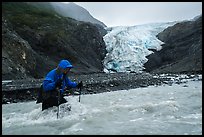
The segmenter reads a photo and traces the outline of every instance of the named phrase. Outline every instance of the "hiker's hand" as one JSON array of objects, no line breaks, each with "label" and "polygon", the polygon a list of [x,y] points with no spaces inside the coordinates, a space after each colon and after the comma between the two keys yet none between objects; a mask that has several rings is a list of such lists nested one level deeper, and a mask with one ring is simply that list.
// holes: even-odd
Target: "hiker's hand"
[{"label": "hiker's hand", "polygon": [[78,82],[77,88],[82,88],[83,86],[82,80],[79,84]]}]

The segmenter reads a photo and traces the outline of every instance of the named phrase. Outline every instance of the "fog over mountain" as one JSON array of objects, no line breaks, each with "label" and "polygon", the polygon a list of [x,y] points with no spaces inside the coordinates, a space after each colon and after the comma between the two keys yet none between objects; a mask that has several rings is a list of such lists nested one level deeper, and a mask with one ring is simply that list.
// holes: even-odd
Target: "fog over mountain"
[{"label": "fog over mountain", "polygon": [[63,16],[72,18],[77,20],[80,21],[90,22],[94,24],[98,24],[104,27],[106,27],[106,25],[102,22],[94,18],[87,10],[80,6],[72,2],[71,2],[67,4],[62,3],[58,2],[50,2],[52,6],[53,6],[56,11],[57,12]]}]

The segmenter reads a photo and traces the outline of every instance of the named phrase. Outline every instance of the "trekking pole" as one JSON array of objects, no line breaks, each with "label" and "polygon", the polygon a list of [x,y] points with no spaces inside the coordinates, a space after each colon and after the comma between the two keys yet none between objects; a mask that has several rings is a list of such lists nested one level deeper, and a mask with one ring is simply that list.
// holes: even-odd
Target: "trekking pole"
[{"label": "trekking pole", "polygon": [[60,91],[59,89],[58,94],[58,105],[57,114],[57,118],[58,120],[59,110],[60,98],[60,94],[61,96]]},{"label": "trekking pole", "polygon": [[[80,103],[81,93],[82,86],[80,86],[79,95],[79,101]],[[79,83],[82,85],[82,81]]]},{"label": "trekking pole", "polygon": [[80,92],[79,97],[79,103],[80,101],[81,90],[81,86],[79,92],[80,90],[79,94]]},{"label": "trekking pole", "polygon": [[58,105],[57,114],[57,118],[58,120],[59,111],[59,107],[61,99],[61,90],[63,94],[64,90],[64,86],[63,81],[64,80],[66,75],[64,73],[61,80],[61,84],[60,82],[61,86],[61,89],[58,90]]}]

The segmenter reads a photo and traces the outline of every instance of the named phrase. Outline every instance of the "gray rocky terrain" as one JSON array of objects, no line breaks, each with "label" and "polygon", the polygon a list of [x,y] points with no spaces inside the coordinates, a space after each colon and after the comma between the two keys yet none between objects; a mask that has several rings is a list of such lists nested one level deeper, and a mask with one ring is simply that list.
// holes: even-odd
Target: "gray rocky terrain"
[{"label": "gray rocky terrain", "polygon": [[[83,81],[82,95],[87,94],[94,94],[113,91],[144,87],[153,86],[159,86],[163,84],[167,84],[172,85],[172,83],[180,84],[186,81],[182,81],[183,79],[196,78],[198,79],[196,80],[202,80],[197,74],[193,75],[189,74],[183,75],[183,77],[182,77],[177,74],[166,74],[158,75],[160,74],[139,73],[93,73],[95,74],[81,75],[73,75],[69,76],[70,80],[77,82]],[[43,79],[28,79],[26,80],[25,80],[2,81],[2,92],[3,94],[2,99],[2,103],[9,103],[9,102],[13,103],[32,100],[36,100],[37,94],[41,85],[43,81]],[[73,89],[68,89],[66,93],[65,91],[65,96],[70,91],[71,95],[75,95],[74,93],[79,91],[79,89],[75,88],[71,88]]]}]

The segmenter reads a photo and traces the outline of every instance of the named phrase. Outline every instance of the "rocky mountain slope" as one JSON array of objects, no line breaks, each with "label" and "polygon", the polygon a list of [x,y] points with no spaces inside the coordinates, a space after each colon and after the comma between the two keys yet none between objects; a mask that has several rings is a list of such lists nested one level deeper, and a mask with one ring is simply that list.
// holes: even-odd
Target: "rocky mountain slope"
[{"label": "rocky mountain slope", "polygon": [[98,28],[99,32],[104,36],[107,32],[104,28],[107,26],[102,22],[93,17],[87,10],[80,6],[72,2],[70,2],[67,4],[59,2],[25,2],[28,4],[34,6],[39,9],[43,8],[43,9],[48,11],[50,12],[54,12],[59,14],[60,16],[67,17],[74,19],[78,21],[82,21],[85,22],[90,23]]},{"label": "rocky mountain slope", "polygon": [[154,51],[154,53],[148,56],[148,61],[144,66],[148,72],[161,73],[202,73],[202,16],[201,16],[195,20],[178,23],[173,26],[166,29],[162,32],[157,35],[158,38],[166,44],[162,44],[162,49],[159,51]]},{"label": "rocky mountain slope", "polygon": [[75,68],[71,70],[71,74],[75,73],[79,74],[100,72],[104,69],[101,61],[105,56],[106,52],[105,48],[105,44],[102,36],[95,25],[79,21],[66,17],[64,17],[53,11],[48,8],[42,7],[40,8],[27,3],[17,2],[10,2],[4,3],[3,1],[2,6],[2,80],[11,79],[41,78],[45,76],[47,72],[56,67],[61,59],[67,59],[73,64]]}]

